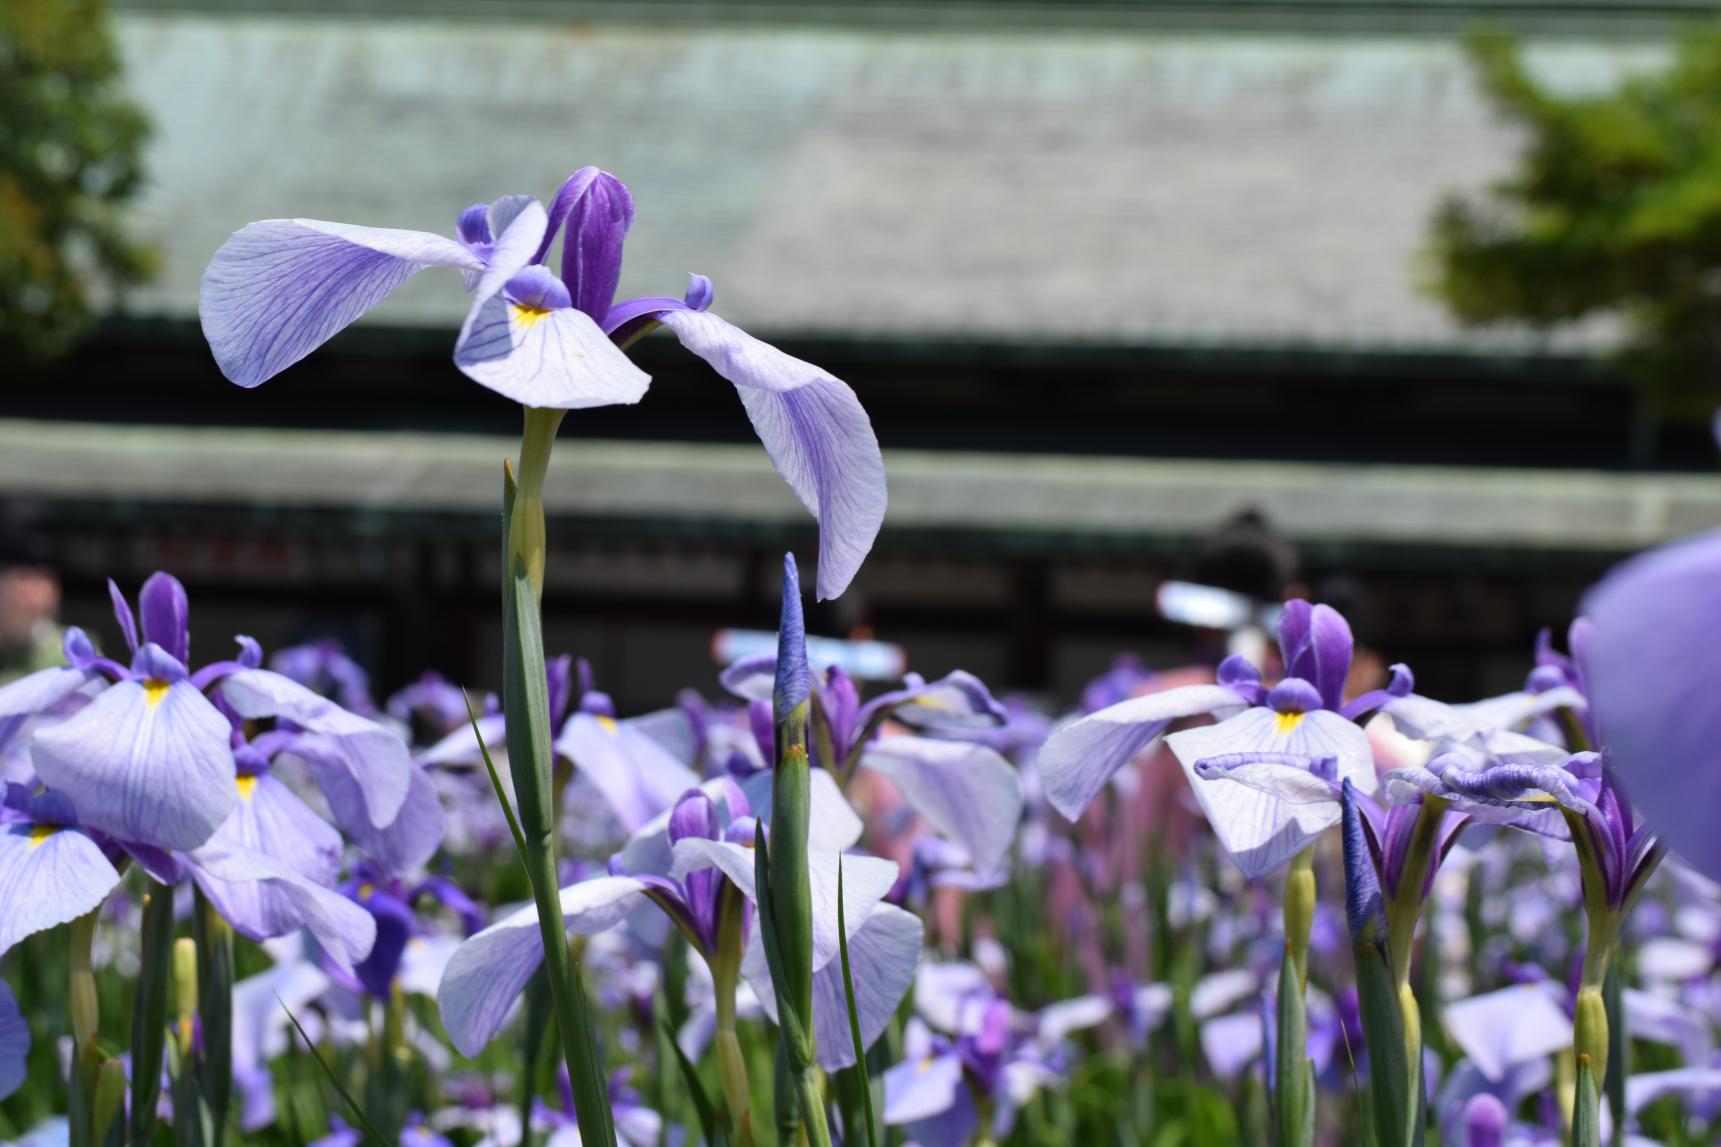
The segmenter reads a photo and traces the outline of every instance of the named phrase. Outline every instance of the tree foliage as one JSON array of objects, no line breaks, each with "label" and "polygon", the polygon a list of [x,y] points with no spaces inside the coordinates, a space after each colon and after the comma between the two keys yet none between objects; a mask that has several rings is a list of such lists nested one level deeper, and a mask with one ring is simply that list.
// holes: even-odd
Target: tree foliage
[{"label": "tree foliage", "polygon": [[1670,66],[1601,94],[1557,95],[1530,73],[1514,40],[1493,33],[1472,37],[1467,48],[1485,91],[1502,114],[1525,133],[1526,145],[1515,170],[1481,197],[1449,196],[1433,222],[1434,289],[1462,322],[1518,321],[1545,327],[1606,314],[1624,319],[1632,336],[1623,358],[1632,375],[1654,386],[1660,398],[1675,405],[1712,404],[1721,361],[1721,25],[1693,28],[1682,37]]},{"label": "tree foliage", "polygon": [[142,281],[154,266],[153,251],[128,239],[120,210],[142,185],[140,150],[148,130],[145,118],[120,90],[120,61],[108,29],[106,0],[5,0],[0,5],[0,351],[40,357],[64,352],[91,320],[93,291]]}]

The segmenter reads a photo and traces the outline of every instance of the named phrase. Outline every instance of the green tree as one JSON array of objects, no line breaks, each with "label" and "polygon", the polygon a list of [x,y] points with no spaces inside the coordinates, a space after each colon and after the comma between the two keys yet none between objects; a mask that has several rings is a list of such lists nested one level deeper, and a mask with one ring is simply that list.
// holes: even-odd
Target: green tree
[{"label": "green tree", "polygon": [[1495,33],[1473,36],[1467,48],[1485,91],[1502,114],[1525,133],[1527,143],[1515,170],[1480,197],[1448,196],[1432,225],[1433,290],[1462,322],[1477,324],[1511,320],[1544,327],[1600,315],[1619,316],[1631,334],[1620,360],[1630,376],[1651,387],[1656,406],[1671,415],[1712,409],[1721,377],[1721,29],[1720,25],[1693,28],[1682,37],[1670,66],[1602,94],[1569,96],[1554,94],[1527,71],[1515,41]]},{"label": "green tree", "polygon": [[92,291],[101,283],[114,288],[145,279],[155,265],[153,251],[127,238],[120,211],[141,185],[140,147],[148,132],[145,117],[121,92],[119,57],[109,33],[105,0],[0,0],[0,352],[43,357],[65,352],[92,318]]}]

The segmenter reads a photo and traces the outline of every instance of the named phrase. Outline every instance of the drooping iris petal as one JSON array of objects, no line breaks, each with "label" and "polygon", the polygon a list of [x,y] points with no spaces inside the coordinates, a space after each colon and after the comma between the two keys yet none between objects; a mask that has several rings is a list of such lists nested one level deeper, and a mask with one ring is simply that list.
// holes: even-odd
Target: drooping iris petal
[{"label": "drooping iris petal", "polygon": [[934,682],[926,683],[913,676],[905,688],[881,695],[862,708],[857,722],[863,725],[880,710],[888,710],[892,719],[916,729],[953,733],[999,728],[1007,722],[1008,714],[979,679],[964,671],[957,670]]},{"label": "drooping iris petal", "polygon": [[286,676],[262,668],[236,672],[221,682],[221,694],[240,716],[250,719],[275,718],[287,720],[317,737],[295,748],[295,753],[307,760],[320,783],[325,770],[342,770],[350,776],[363,795],[368,816],[373,827],[385,827],[395,820],[407,795],[411,774],[410,753],[403,740],[382,726],[350,712]]},{"label": "drooping iris petal", "polygon": [[1331,762],[1286,755],[1242,753],[1200,759],[1194,766],[1196,775],[1206,780],[1225,780],[1243,785],[1281,801],[1292,804],[1340,804],[1341,788],[1336,776],[1327,773]]},{"label": "drooping iris petal", "polygon": [[0,722],[10,718],[34,716],[48,709],[73,693],[91,679],[92,674],[76,667],[66,666],[40,670],[0,687]]},{"label": "drooping iris petal", "polygon": [[1457,1044],[1489,1080],[1500,1081],[1511,1067],[1554,1054],[1572,1044],[1572,1020],[1552,997],[1557,988],[1547,982],[1517,985],[1449,1004],[1443,1011],[1446,1027]]},{"label": "drooping iris petal", "polygon": [[851,581],[871,547],[883,521],[887,498],[885,473],[881,453],[869,419],[850,387],[818,368],[772,347],[706,311],[668,310],[658,316],[687,349],[709,362],[719,375],[734,384],[757,433],[777,469],[821,526],[817,594],[821,600],[839,596]]},{"label": "drooping iris petal", "polygon": [[[287,929],[303,927],[309,930],[337,966],[350,974],[354,966],[368,956],[375,941],[376,929],[372,915],[343,895],[310,880],[267,855],[212,842],[187,854],[194,879],[213,902],[234,894],[228,886],[265,882],[281,890],[293,907],[295,919]],[[237,932],[259,942],[272,936],[247,931],[248,921],[230,920]]]},{"label": "drooping iris petal", "polygon": [[188,681],[119,681],[66,722],[38,730],[32,740],[32,758],[42,782],[72,800],[81,823],[117,838],[175,850],[193,849],[208,840],[237,803],[229,721]]},{"label": "drooping iris petal", "polygon": [[[241,777],[236,784],[241,797],[232,813],[209,841],[216,848],[263,854],[318,885],[332,885],[340,873],[341,836],[280,781],[268,774],[254,777]],[[209,881],[205,890],[217,910],[239,933],[255,938],[280,936],[297,929],[303,921],[302,894],[275,881]]]},{"label": "drooping iris petal", "polygon": [[597,787],[622,827],[631,834],[674,804],[680,796],[699,785],[700,777],[650,737],[615,718],[580,712],[569,717],[555,743],[555,751],[572,761],[577,771]]},{"label": "drooping iris petal", "polygon": [[442,843],[446,825],[445,813],[434,784],[421,768],[414,766],[411,770],[407,796],[393,822],[381,828],[373,827],[365,814],[362,796],[349,773],[332,771],[319,775],[322,790],[337,820],[355,845],[387,873],[406,873],[414,871],[430,860]]},{"label": "drooping iris petal", "polygon": [[306,219],[277,219],[251,223],[232,235],[216,252],[202,278],[199,305],[202,328],[223,375],[240,386],[255,387],[301,359],[363,314],[419,271],[435,265],[477,272],[484,265],[458,242],[427,232],[366,227]]},{"label": "drooping iris petal", "polygon": [[990,874],[1000,868],[1011,845],[1022,811],[1024,799],[1020,774],[1013,765],[990,747],[973,743],[906,736],[888,737],[867,748],[861,763],[891,780],[906,801],[938,832],[963,846],[977,871]]},{"label": "drooping iris petal", "polygon": [[[870,1047],[884,1030],[913,982],[924,938],[924,924],[912,914],[888,904],[880,904],[862,926],[851,925],[848,940],[851,976],[863,1047]],[[821,1067],[830,1072],[855,1064],[841,959],[833,959],[815,972],[813,1009],[817,1058]],[[776,1022],[776,1002],[762,941],[755,929],[743,958],[742,972],[769,1017]],[[844,861],[845,877],[851,863],[860,858],[851,856]]]},{"label": "drooping iris petal", "polygon": [[1166,690],[1121,702],[1055,730],[1041,749],[1037,763],[1046,798],[1053,808],[1070,820],[1078,818],[1114,774],[1161,735],[1174,720],[1239,708],[1246,703],[1237,693],[1224,685],[1198,685]]},{"label": "drooping iris petal", "polygon": [[1197,799],[1220,842],[1242,873],[1252,879],[1278,869],[1340,818],[1340,808],[1330,804],[1291,804],[1226,779],[1208,780],[1196,774],[1195,765],[1200,759],[1238,753],[1268,752],[1315,759],[1333,758],[1337,782],[1350,779],[1361,792],[1372,793],[1379,786],[1367,737],[1357,725],[1328,710],[1283,714],[1262,707],[1248,710],[1217,725],[1184,730],[1169,737],[1167,743],[1182,764]]},{"label": "drooping iris petal", "polygon": [[1713,703],[1714,682],[1721,678],[1721,644],[1713,639],[1721,620],[1721,532],[1712,532],[1651,551],[1619,566],[1586,597],[1582,611],[1594,625],[1580,666],[1587,678],[1589,698],[1610,763],[1643,815],[1665,842],[1693,867],[1713,878],[1721,878],[1721,833],[1715,830],[1713,810],[1721,803],[1721,767],[1715,747],[1721,743],[1721,711]]},{"label": "drooping iris petal", "polygon": [[0,906],[0,956],[24,938],[79,918],[99,906],[121,879],[99,846],[90,837],[75,829],[15,824],[0,827]]},{"label": "drooping iris petal", "polygon": [[[524,908],[466,940],[450,959],[437,996],[445,1028],[456,1048],[468,1058],[476,1056],[504,1024],[512,1006],[543,959],[543,943],[535,904]],[[639,902],[647,883],[631,877],[603,876],[562,889],[559,900],[567,929],[579,935],[595,935],[619,924]]]},{"label": "drooping iris petal", "polygon": [[29,1029],[13,994],[4,982],[0,982],[0,1100],[7,1098],[21,1087],[27,1073],[27,1060],[31,1045]]}]

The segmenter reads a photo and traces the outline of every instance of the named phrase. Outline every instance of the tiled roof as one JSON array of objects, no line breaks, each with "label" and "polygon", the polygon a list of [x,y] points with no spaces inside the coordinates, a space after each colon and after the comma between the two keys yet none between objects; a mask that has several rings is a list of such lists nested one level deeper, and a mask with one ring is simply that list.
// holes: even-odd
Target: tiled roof
[{"label": "tiled roof", "polygon": [[[622,290],[678,294],[690,269],[713,276],[721,314],[764,331],[917,339],[1306,346],[1324,349],[1522,349],[1536,340],[1519,332],[1464,333],[1418,290],[1417,256],[1430,212],[1445,191],[1480,188],[1508,166],[1514,144],[1475,90],[1455,41],[1439,38],[1246,36],[1114,31],[921,32],[875,27],[452,21],[125,11],[117,25],[132,87],[157,124],[141,224],[165,246],[164,274],[131,305],[146,315],[191,315],[203,262],[229,232],[257,217],[304,216],[447,232],[464,205],[510,191],[548,196],[572,167],[596,162],[629,182],[639,210]],[[1644,44],[1559,42],[1539,47],[1535,63],[1564,84],[1600,85],[1661,58]],[[465,302],[452,274],[428,272],[377,313],[376,322],[456,324]],[[1603,327],[1559,335],[1551,345],[1568,350],[1608,338]]]}]

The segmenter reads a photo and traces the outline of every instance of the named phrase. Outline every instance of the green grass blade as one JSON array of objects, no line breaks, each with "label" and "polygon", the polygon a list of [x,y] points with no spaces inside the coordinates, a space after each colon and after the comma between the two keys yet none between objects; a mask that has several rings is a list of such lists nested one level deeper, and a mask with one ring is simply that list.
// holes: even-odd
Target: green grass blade
[{"label": "green grass blade", "polygon": [[869,1147],[881,1147],[875,1122],[873,1098],[864,1045],[854,993],[850,959],[846,936],[846,913],[842,856],[838,856],[838,930],[840,959],[851,1038],[856,1059],[855,1070],[858,1074]]},{"label": "green grass blade", "polygon": [[462,689],[463,695],[472,729],[477,740],[484,763],[495,793],[502,808],[520,859],[523,865],[527,862],[527,848],[524,836],[511,803],[502,785],[476,720],[476,716],[469,695]]},{"label": "green grass blade", "polygon": [[730,1130],[726,1113],[721,1111],[712,1101],[693,1064],[681,1049],[666,1021],[660,1021],[660,1027],[668,1046],[672,1051],[696,1110],[706,1141],[713,1147],[727,1147],[730,1142]]},{"label": "green grass blade", "polygon": [[356,1122],[356,1126],[375,1147],[390,1147],[388,1142],[369,1120],[362,1108],[341,1083],[339,1079],[321,1055],[297,1018],[277,993],[276,998],[313,1059],[341,1099]]}]

